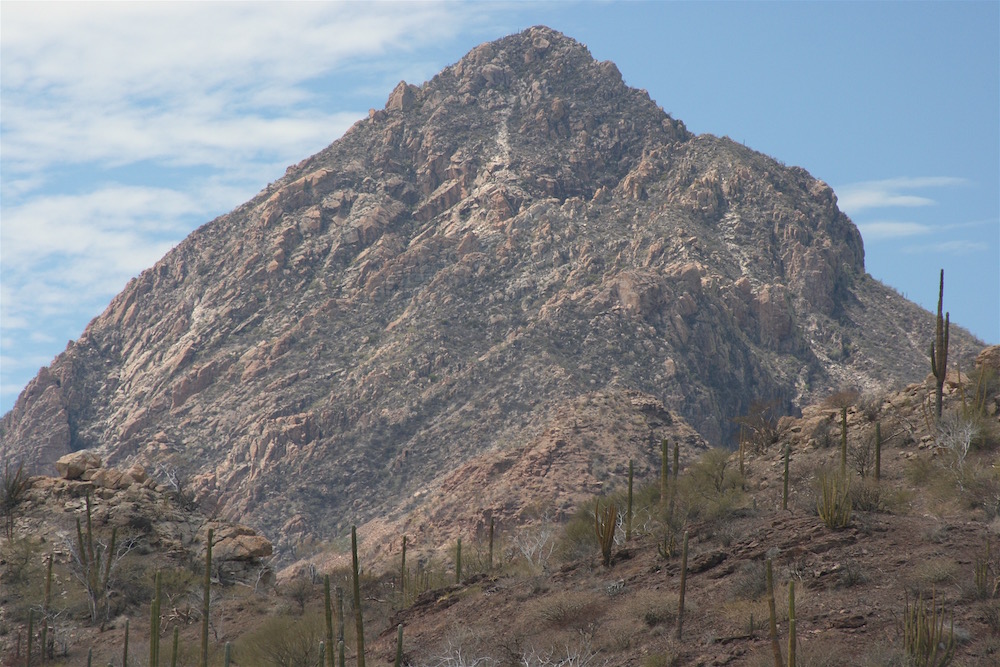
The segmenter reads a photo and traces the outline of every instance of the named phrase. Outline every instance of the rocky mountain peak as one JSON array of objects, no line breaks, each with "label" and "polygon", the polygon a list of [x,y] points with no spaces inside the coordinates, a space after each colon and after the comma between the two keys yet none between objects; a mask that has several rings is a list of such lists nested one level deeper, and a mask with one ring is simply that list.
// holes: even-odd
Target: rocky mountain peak
[{"label": "rocky mountain peak", "polygon": [[[465,469],[484,479],[490,494],[462,508],[470,525],[493,515],[519,516],[504,498],[507,471],[565,512],[575,498],[566,480],[604,481],[611,460],[626,453],[653,470],[661,437],[681,438],[694,450],[729,439],[735,418],[757,401],[771,401],[787,412],[844,385],[872,388],[925,376],[932,316],[865,274],[861,237],[825,183],[725,138],[692,135],[641,92],[626,86],[614,64],[596,62],[582,45],[550,29],[538,27],[478,47],[420,87],[400,82],[381,108],[237,209],[203,226],[127,286],[74,343],[35,378],[1,422],[0,454],[46,471],[67,452],[91,448],[115,466],[166,464],[186,476],[205,508],[264,530],[279,543],[341,533],[350,525],[413,514]],[[953,358],[968,358],[976,342],[960,331],[952,331]],[[514,465],[521,454],[535,464]]]}]

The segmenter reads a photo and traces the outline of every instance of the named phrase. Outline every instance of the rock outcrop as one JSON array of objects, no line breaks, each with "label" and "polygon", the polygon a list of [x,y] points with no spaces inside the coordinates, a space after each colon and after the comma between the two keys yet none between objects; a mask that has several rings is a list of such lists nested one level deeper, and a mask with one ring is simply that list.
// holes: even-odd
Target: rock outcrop
[{"label": "rock outcrop", "polygon": [[[825,183],[725,138],[693,135],[640,90],[627,87],[614,63],[595,61],[582,44],[538,26],[477,48],[420,87],[400,82],[384,109],[374,110],[330,147],[292,167],[251,201],[200,228],[127,286],[77,340],[31,383],[2,422],[0,456],[24,460],[34,471],[49,471],[64,454],[90,448],[111,465],[178,474],[210,511],[288,539],[342,534],[351,524],[420,509],[428,493],[488,454],[501,461],[516,450],[535,457],[538,431],[558,408],[595,392],[633,392],[661,404],[672,428],[688,424],[706,441],[722,445],[732,434],[733,420],[757,400],[775,400],[786,412],[845,384],[875,387],[923,378],[933,321],[928,313],[866,275],[861,237]],[[665,418],[646,424],[648,448],[634,453],[655,462],[659,438],[671,434]],[[569,457],[580,479],[606,483],[611,472],[582,457]],[[953,327],[951,359],[970,359],[975,340]],[[598,443],[608,460],[625,459],[622,442],[610,435]],[[575,447],[588,436],[574,431],[565,436]]]}]

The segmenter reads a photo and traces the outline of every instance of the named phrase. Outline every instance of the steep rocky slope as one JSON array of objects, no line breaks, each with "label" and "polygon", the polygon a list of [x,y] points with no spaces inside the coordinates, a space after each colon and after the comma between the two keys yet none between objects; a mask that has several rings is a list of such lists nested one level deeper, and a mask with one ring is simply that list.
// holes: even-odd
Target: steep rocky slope
[{"label": "steep rocky slope", "polygon": [[[401,533],[415,546],[423,536],[401,525],[388,546],[364,527],[359,555],[368,664],[394,661],[398,623],[404,626],[404,664],[425,667],[462,664],[501,666],[591,665],[595,667],[714,665],[761,667],[774,664],[768,633],[764,559],[773,561],[777,630],[783,655],[788,658],[788,589],[794,582],[798,664],[813,667],[886,667],[907,665],[903,621],[907,602],[920,595],[946,619],[944,633],[955,636],[955,665],[993,667],[1000,656],[1000,561],[995,544],[1000,528],[1000,475],[994,464],[1000,447],[1000,345],[983,352],[969,375],[951,372],[944,386],[942,429],[925,413],[934,391],[932,377],[890,393],[837,395],[776,422],[773,441],[748,443],[742,464],[738,454],[716,450],[694,457],[697,441],[680,445],[686,454],[668,504],[659,502],[659,470],[638,470],[632,538],[618,526],[610,567],[602,565],[595,538],[591,503],[566,524],[555,521],[558,506],[539,507],[527,525],[500,519],[490,566],[487,535],[455,520],[462,514],[449,506],[418,522],[448,542],[447,550],[409,550],[405,589],[400,588]],[[0,541],[0,664],[24,665],[29,608],[35,610],[34,646],[41,646],[40,613],[47,555],[55,561],[49,617],[50,665],[82,665],[92,649],[95,665],[120,662],[129,620],[131,655],[144,656],[148,646],[153,571],[160,571],[165,601],[160,628],[162,664],[171,650],[169,637],[179,631],[180,665],[199,665],[204,540],[209,526],[215,529],[209,665],[223,665],[226,643],[231,643],[233,665],[317,664],[319,642],[325,640],[324,575],[330,575],[333,590],[350,591],[349,552],[340,540],[325,542],[312,560],[281,572],[275,584],[267,575],[267,542],[247,529],[180,511],[179,497],[132,469],[79,469],[82,479],[35,478],[13,524],[15,539]],[[113,525],[137,546],[114,572],[111,597],[114,616],[101,624],[89,621],[70,554],[75,519],[83,519],[87,491],[95,496],[94,528],[104,539]],[[596,405],[625,414],[625,399],[656,411],[635,394],[621,398],[601,392],[560,409],[535,446],[508,466],[497,456],[495,484],[517,489],[531,464],[547,457],[555,468],[581,451],[572,444],[595,432],[585,416]],[[842,419],[845,415],[852,512],[846,527],[829,528],[818,515],[819,479],[840,469]],[[682,638],[677,637],[682,556],[660,553],[667,530],[689,537]],[[429,507],[480,487],[487,502],[492,491],[484,467],[470,466]],[[599,491],[608,500],[623,501],[627,472],[619,465]],[[348,605],[345,638],[348,665],[355,661],[354,617]],[[582,435],[562,447],[547,446],[575,425]],[[790,451],[787,507],[783,508],[783,451]],[[883,440],[877,478],[871,456],[876,428]],[[462,577],[455,575],[455,540],[464,538]],[[628,428],[612,415],[597,428]]]},{"label": "steep rocky slope", "polygon": [[[65,452],[93,448],[113,464],[157,462],[185,475],[204,506],[283,538],[342,534],[348,525],[419,509],[459,470],[541,446],[546,425],[587,396],[602,396],[623,409],[631,431],[604,431],[588,447],[620,460],[628,448],[652,462],[660,437],[685,435],[719,443],[732,436],[732,419],[758,400],[775,400],[788,412],[843,384],[876,387],[923,377],[932,326],[930,315],[865,274],[861,237],[823,182],[725,138],[693,135],[640,91],[627,87],[613,63],[594,61],[584,46],[540,26],[479,47],[421,87],[400,83],[385,105],[238,209],[205,225],[131,283],[65,352],[39,373],[0,424],[0,454],[45,472]],[[567,456],[566,475],[588,487],[607,474],[590,456]],[[956,328],[952,335],[952,359],[967,357],[974,341]],[[468,510],[481,521],[504,502],[499,494]],[[552,441],[551,449],[578,444],[572,434]]]}]

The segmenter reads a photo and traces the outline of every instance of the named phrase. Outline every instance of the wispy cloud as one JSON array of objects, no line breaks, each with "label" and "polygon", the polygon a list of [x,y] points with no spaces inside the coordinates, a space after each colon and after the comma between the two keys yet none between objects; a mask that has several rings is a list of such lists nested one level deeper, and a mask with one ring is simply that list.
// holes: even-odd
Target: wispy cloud
[{"label": "wispy cloud", "polygon": [[[370,86],[386,97],[401,73],[430,75],[437,69],[411,57],[415,51],[485,27],[484,19],[510,11],[502,6],[452,3],[307,3],[4,3],[0,45],[0,142],[3,152],[0,307],[0,392],[4,403],[56,349],[39,354],[40,345],[75,335],[131,277],[154,263],[194,227],[244,201],[284,172],[285,167],[327,146],[367,111]],[[396,71],[391,83],[375,85]]]},{"label": "wispy cloud", "polygon": [[959,186],[967,184],[966,179],[944,176],[936,177],[902,177],[847,184],[836,188],[839,207],[846,213],[852,216],[864,210],[872,208],[901,207],[917,207],[934,205],[936,201],[921,192],[928,189]]},{"label": "wispy cloud", "polygon": [[931,233],[932,229],[928,225],[912,222],[878,221],[863,223],[858,223],[857,226],[864,239],[868,241],[903,238],[927,234]]},{"label": "wispy cloud", "polygon": [[303,150],[315,150],[333,140],[350,122],[367,110],[323,111],[316,107],[318,94],[308,84],[348,64],[355,68],[364,67],[364,61],[393,52],[404,59],[406,51],[457,32],[471,10],[462,6],[408,3],[405,13],[390,3],[299,3],[203,4],[199,3],[55,4],[14,3],[5,7],[2,49],[4,149],[5,167],[21,172],[38,172],[53,164],[92,162],[119,165],[152,158],[174,164],[205,164],[220,168],[279,146],[300,158]]},{"label": "wispy cloud", "polygon": [[901,251],[907,254],[922,254],[927,253],[944,254],[956,256],[960,256],[989,251],[991,247],[987,243],[980,241],[975,241],[958,239],[918,245],[904,246]]}]

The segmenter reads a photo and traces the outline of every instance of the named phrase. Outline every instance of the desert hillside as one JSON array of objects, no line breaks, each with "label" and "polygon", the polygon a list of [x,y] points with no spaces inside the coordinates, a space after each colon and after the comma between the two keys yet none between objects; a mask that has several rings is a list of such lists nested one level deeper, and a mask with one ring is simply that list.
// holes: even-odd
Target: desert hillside
[{"label": "desert hillside", "polygon": [[[71,451],[92,450],[113,467],[141,466],[180,477],[207,512],[260,529],[285,555],[315,540],[346,537],[350,526],[440,511],[427,500],[441,497],[464,470],[479,476],[530,449],[540,455],[532,477],[557,474],[581,484],[546,483],[532,493],[553,490],[545,502],[570,509],[576,496],[611,481],[616,462],[632,457],[644,469],[655,466],[663,437],[732,446],[738,434],[734,420],[757,403],[773,403],[779,414],[791,414],[847,385],[875,392],[923,378],[933,316],[866,274],[862,239],[825,182],[726,138],[693,134],[639,90],[627,86],[614,63],[595,61],[583,45],[550,29],[538,27],[480,46],[421,86],[399,83],[384,105],[318,154],[305,159],[247,203],[200,228],[126,287],[71,345],[35,378],[0,422],[0,459],[24,463],[32,474],[54,474],[54,462]],[[462,522],[483,526],[491,516],[507,520],[521,507],[490,491]],[[977,341],[952,326],[951,359],[970,369]],[[573,422],[597,423],[612,413],[617,421],[575,438]],[[563,468],[544,467],[546,447]]]},{"label": "desert hillside", "polygon": [[[790,589],[794,583],[796,664],[802,666],[995,665],[1000,657],[1000,475],[995,467],[1000,444],[1000,346],[985,350],[967,374],[951,373],[943,384],[942,417],[934,415],[934,377],[889,393],[836,392],[795,418],[748,414],[739,451],[714,449],[677,457],[684,463],[672,469],[673,447],[690,448],[683,440],[669,442],[666,487],[658,469],[636,471],[629,531],[628,460],[612,467],[611,482],[580,503],[574,516],[559,521],[558,508],[540,504],[518,522],[495,521],[492,552],[488,532],[449,524],[450,513],[422,524],[436,539],[425,537],[423,549],[405,530],[378,540],[361,532],[359,588],[367,659],[379,664],[395,661],[398,627],[403,626],[402,664],[438,667],[450,665],[773,665],[766,569],[771,563],[777,640],[784,660],[789,658]],[[314,542],[308,558],[274,578],[269,542],[249,529],[203,518],[182,490],[154,483],[139,469],[115,470],[88,460],[74,468],[63,464],[60,478],[27,477],[15,504],[5,497],[7,535],[1,540],[0,651],[5,664],[25,664],[30,612],[35,659],[46,641],[48,664],[67,665],[121,663],[128,631],[131,664],[148,665],[155,576],[160,573],[159,665],[173,659],[172,633],[179,636],[176,665],[199,665],[206,537],[213,529],[208,664],[223,665],[228,644],[232,665],[316,665],[326,634],[324,579],[330,577],[333,637],[343,636],[345,660],[355,663],[357,647],[350,541]],[[127,552],[117,549],[103,595],[90,598],[77,544],[93,543],[99,559],[114,530]],[[919,622],[938,633],[939,662],[911,662],[932,651],[907,629]],[[607,565],[598,540],[606,508],[613,505]],[[506,469],[511,484],[520,480],[516,464]],[[403,567],[403,537],[409,547]]]}]

